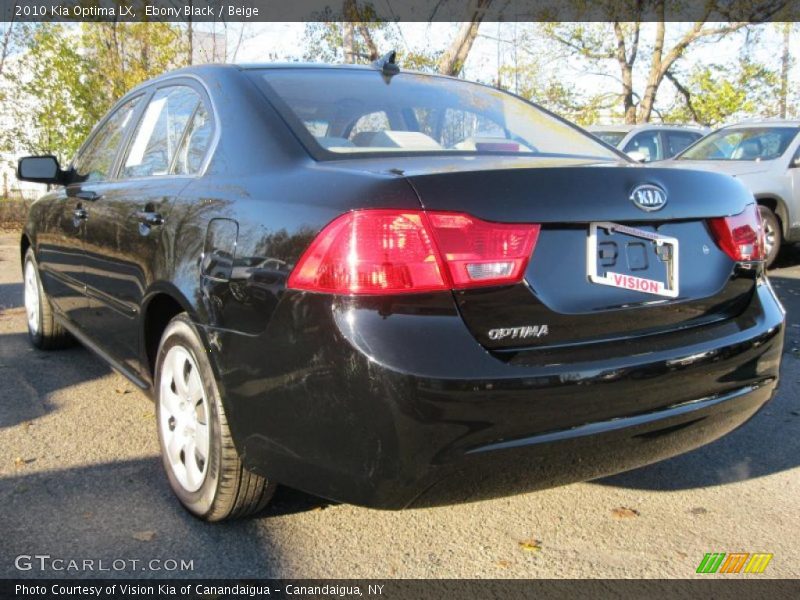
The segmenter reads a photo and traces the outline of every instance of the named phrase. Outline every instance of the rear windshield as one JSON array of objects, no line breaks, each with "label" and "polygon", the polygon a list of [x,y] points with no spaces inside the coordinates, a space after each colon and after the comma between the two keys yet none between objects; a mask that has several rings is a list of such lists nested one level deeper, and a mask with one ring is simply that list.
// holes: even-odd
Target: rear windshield
[{"label": "rear windshield", "polygon": [[618,156],[592,138],[531,104],[495,89],[472,83],[440,77],[401,73],[386,81],[379,71],[350,69],[287,69],[254,70],[255,79],[313,155],[340,158],[347,155],[395,153],[412,154],[520,154],[546,156],[570,156],[594,159],[619,160]]}]

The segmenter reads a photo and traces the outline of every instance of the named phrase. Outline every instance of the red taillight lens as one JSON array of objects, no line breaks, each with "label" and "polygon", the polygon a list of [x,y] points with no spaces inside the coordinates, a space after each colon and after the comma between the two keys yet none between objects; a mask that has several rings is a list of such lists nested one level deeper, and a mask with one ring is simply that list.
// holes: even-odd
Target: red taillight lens
[{"label": "red taillight lens", "polygon": [[729,217],[714,218],[709,220],[709,226],[720,248],[734,260],[739,261],[756,261],[765,259],[764,236],[759,210],[756,204],[749,205],[742,213]]},{"label": "red taillight lens", "polygon": [[539,233],[539,225],[498,224],[486,222],[465,214],[390,210],[363,210],[342,215],[323,229],[303,255],[288,279],[288,288],[342,294],[389,294],[422,292],[479,286],[513,283],[521,280]]},{"label": "red taillight lens", "polygon": [[429,291],[449,289],[422,213],[411,211],[372,210],[347,213],[333,221],[316,237],[288,278],[289,288],[341,294],[382,294]]},{"label": "red taillight lens", "polygon": [[454,287],[459,288],[513,283],[521,280],[538,237],[540,226],[535,224],[505,224],[482,221],[466,214],[429,213],[429,218],[439,250],[442,254]]}]

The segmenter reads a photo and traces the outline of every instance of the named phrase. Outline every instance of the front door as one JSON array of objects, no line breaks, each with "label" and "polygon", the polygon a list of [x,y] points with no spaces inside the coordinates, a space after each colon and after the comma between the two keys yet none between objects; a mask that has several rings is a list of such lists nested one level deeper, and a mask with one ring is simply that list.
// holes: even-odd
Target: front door
[{"label": "front door", "polygon": [[74,240],[61,260],[61,270],[65,272],[64,280],[71,282],[71,286],[84,292],[81,300],[58,301],[66,308],[67,315],[82,332],[87,333],[90,320],[90,304],[88,297],[86,234],[90,222],[100,216],[97,208],[109,188],[116,161],[127,132],[134,120],[137,105],[142,96],[138,96],[128,100],[114,110],[100,123],[73,162],[72,182],[63,190],[65,195],[61,219],[61,230],[65,239],[70,238]]},{"label": "front door", "polygon": [[83,240],[85,229],[85,212],[82,199],[67,196],[65,188],[59,188],[51,193],[48,198],[42,200],[46,206],[37,236],[38,253],[37,257],[44,289],[57,311],[76,323],[88,309],[88,302],[82,278],[84,264],[83,247]]},{"label": "front door", "polygon": [[139,96],[125,102],[106,117],[90,136],[79,152],[72,166],[74,170],[73,183],[53,193],[53,197],[47,200],[48,204],[46,219],[38,240],[38,257],[44,288],[58,311],[82,329],[88,321],[89,303],[86,293],[84,245],[87,221],[95,201],[102,192],[98,192],[110,175],[123,138],[126,126],[131,122]]}]

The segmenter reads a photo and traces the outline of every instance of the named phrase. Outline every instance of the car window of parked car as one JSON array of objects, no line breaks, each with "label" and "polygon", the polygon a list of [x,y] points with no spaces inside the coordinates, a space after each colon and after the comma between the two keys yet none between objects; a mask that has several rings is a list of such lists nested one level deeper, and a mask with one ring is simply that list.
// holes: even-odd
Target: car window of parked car
[{"label": "car window of parked car", "polygon": [[677,158],[689,160],[726,160],[755,161],[776,159],[782,155],[800,130],[796,127],[751,127],[732,129],[722,129],[711,134],[690,148]]},{"label": "car window of parked car", "polygon": [[[183,146],[184,136],[190,121],[202,104],[200,96],[191,86],[177,85],[159,89],[153,96],[140,120],[123,165],[121,177],[129,178],[168,175],[178,154],[179,146]],[[181,172],[186,173],[188,168],[188,145],[180,162]],[[197,168],[197,160],[193,164]]]},{"label": "car window of parked car", "polygon": [[603,141],[608,144],[616,147],[622,140],[626,136],[626,132],[606,131],[592,131],[591,133]]},{"label": "car window of parked car", "polygon": [[667,156],[673,156],[679,153],[703,136],[698,133],[687,132],[669,131],[665,133],[667,150]]},{"label": "car window of parked car", "polygon": [[424,153],[515,154],[569,156],[594,159],[619,160],[618,156],[597,140],[539,108],[507,93],[489,87],[453,79],[401,72],[387,81],[377,70],[345,69],[282,68],[253,70],[250,75],[264,91],[299,138],[315,157],[327,157],[331,154],[401,153],[410,154]]},{"label": "car window of parked car", "polygon": [[72,165],[75,172],[77,181],[86,182],[95,182],[107,179],[110,175],[119,146],[123,139],[125,131],[131,121],[137,104],[141,97],[134,97],[123,104],[107,118],[76,157]]},{"label": "car window of parked car", "polygon": [[643,156],[645,161],[651,161],[663,159],[663,151],[661,146],[661,142],[658,130],[652,130],[636,134],[625,146],[623,150],[627,152],[639,151]]}]

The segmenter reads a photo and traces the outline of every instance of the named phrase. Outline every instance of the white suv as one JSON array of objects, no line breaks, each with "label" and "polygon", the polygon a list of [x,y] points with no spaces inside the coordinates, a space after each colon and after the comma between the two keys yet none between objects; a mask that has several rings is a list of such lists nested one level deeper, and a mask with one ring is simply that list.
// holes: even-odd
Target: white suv
[{"label": "white suv", "polygon": [[800,120],[761,120],[745,122],[719,129],[674,158],[660,165],[715,171],[734,176],[750,189],[760,206],[766,241],[767,263],[771,264],[777,256],[783,243],[800,242],[800,134]]},{"label": "white suv", "polygon": [[709,130],[695,126],[648,123],[637,125],[595,125],[585,128],[592,134],[608,144],[614,146],[640,162],[650,162],[671,158],[707,134]]}]

